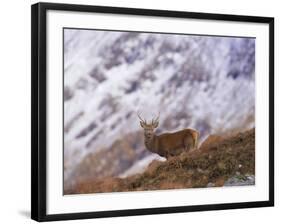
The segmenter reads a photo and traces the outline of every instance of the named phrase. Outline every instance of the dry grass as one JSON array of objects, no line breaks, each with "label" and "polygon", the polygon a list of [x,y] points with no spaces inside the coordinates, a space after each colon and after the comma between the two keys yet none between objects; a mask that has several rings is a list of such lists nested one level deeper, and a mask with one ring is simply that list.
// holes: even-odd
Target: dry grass
[{"label": "dry grass", "polygon": [[118,178],[103,178],[102,180],[86,181],[80,182],[72,189],[64,193],[68,194],[85,193],[110,192],[137,191],[150,190],[175,189],[186,188],[197,188],[206,187],[208,183],[214,183],[215,186],[223,186],[225,180],[234,175],[238,172],[242,175],[249,174],[255,174],[255,129],[250,130],[233,136],[225,138],[220,136],[210,136],[202,143],[200,148],[196,151],[187,153],[183,153],[164,162],[153,161],[144,173],[132,176],[124,179]]}]

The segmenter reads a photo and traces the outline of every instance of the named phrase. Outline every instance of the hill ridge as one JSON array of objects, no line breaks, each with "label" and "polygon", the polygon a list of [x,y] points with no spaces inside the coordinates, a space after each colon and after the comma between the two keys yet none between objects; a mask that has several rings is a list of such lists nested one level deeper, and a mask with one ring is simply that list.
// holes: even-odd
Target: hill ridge
[{"label": "hill ridge", "polygon": [[126,178],[121,178],[111,177],[98,180],[89,180],[77,183],[74,188],[65,192],[66,194],[87,193],[116,192],[133,191],[156,190],[173,189],[192,188],[213,187],[226,186],[249,185],[254,184],[255,172],[255,128],[232,136],[223,136],[211,135],[202,143],[198,150],[187,152],[163,162],[157,161],[153,161],[143,173],[134,175]]}]

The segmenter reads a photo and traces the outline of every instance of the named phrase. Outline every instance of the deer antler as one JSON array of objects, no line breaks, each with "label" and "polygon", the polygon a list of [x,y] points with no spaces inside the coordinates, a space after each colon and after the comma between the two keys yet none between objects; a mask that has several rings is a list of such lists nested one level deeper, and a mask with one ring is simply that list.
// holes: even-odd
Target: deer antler
[{"label": "deer antler", "polygon": [[153,118],[151,123],[154,124],[159,121],[160,113],[161,112],[159,112],[157,117],[154,119]]},{"label": "deer antler", "polygon": [[145,119],[143,120],[140,115],[138,111],[137,114],[137,115],[142,122],[144,122],[144,124],[146,124],[146,120]]}]

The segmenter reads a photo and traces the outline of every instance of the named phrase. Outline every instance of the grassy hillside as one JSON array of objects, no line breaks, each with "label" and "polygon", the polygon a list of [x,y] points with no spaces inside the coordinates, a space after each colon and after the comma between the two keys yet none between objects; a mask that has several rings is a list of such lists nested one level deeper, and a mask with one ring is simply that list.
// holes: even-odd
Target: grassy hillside
[{"label": "grassy hillside", "polygon": [[[255,129],[250,130],[233,136],[226,137],[211,135],[201,145],[199,149],[193,152],[183,153],[164,162],[154,161],[151,163],[144,173],[135,175],[127,178],[104,178],[100,180],[85,180],[76,184],[74,188],[66,191],[66,194],[86,193],[109,192],[136,191],[167,189],[194,188],[216,186],[224,186],[226,181],[235,178],[241,181],[241,185],[246,185],[242,183],[250,175],[253,177],[255,173]],[[236,183],[234,185],[240,185]]]}]

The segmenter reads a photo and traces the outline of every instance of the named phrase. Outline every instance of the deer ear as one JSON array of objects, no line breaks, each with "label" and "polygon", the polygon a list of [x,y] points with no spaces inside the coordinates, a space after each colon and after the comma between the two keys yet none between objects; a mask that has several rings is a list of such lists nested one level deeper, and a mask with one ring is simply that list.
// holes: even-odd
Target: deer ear
[{"label": "deer ear", "polygon": [[140,125],[143,129],[144,127],[144,122],[140,121]]},{"label": "deer ear", "polygon": [[156,128],[157,128],[159,124],[158,120],[154,125],[153,123],[153,127]]}]

